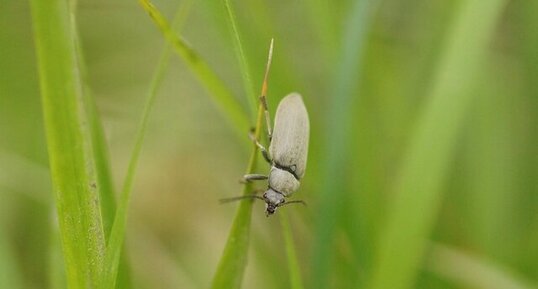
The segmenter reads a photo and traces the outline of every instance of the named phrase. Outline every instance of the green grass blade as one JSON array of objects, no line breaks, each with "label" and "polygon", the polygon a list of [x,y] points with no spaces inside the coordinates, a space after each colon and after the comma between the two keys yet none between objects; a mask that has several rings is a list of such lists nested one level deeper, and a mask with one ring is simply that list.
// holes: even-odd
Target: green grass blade
[{"label": "green grass blade", "polygon": [[[226,244],[211,285],[211,289],[241,288],[241,285],[247,261],[250,228],[252,205],[253,201],[241,201],[238,209],[234,218]],[[262,131],[262,124],[264,113],[263,104],[259,103],[256,124],[254,135],[256,139],[259,139]],[[252,150],[246,172],[246,174],[251,174],[255,170],[258,153],[258,147],[253,143]],[[269,52],[269,58],[266,69],[264,83],[262,87],[261,95],[266,95],[267,89],[267,79],[272,56],[273,44],[272,40]],[[250,194],[253,189],[251,183],[247,183],[243,188],[241,195]]]},{"label": "green grass blade", "polygon": [[233,40],[236,56],[240,65],[241,74],[243,79],[243,84],[249,107],[250,114],[254,117],[255,109],[257,105],[257,99],[252,81],[252,74],[251,74],[248,60],[244,51],[244,47],[243,47],[240,34],[236,22],[236,18],[229,0],[224,0],[223,3],[228,17],[227,20],[234,42]]},{"label": "green grass blade", "polygon": [[[116,196],[109,163],[108,150],[99,113],[98,114],[97,105],[88,85],[84,85],[83,99],[92,149],[94,155],[94,159],[96,175],[96,187],[99,194],[101,212],[105,237],[106,242],[109,239],[116,210]],[[117,284],[116,288],[131,288],[130,266],[127,260],[127,256],[124,251],[121,258],[118,279],[122,281]],[[77,32],[76,36],[76,48],[79,61],[79,66],[83,83],[86,83],[87,76],[83,54]]]},{"label": "green grass blade", "polygon": [[447,174],[451,158],[451,154],[464,116],[471,99],[468,89],[478,70],[484,49],[490,40],[499,16],[506,1],[502,0],[487,1],[487,5],[481,0],[469,0],[461,3],[450,34],[440,61],[428,103],[422,116],[419,120],[417,130],[412,140],[401,171],[400,180],[393,202],[389,206],[386,226],[380,240],[374,263],[374,271],[369,288],[376,289],[388,288],[395,289],[411,288],[420,266],[424,250],[439,207],[443,177]]},{"label": "green grass blade", "polygon": [[[108,239],[113,221],[116,204],[114,186],[112,180],[108,156],[108,151],[99,114],[95,102],[87,85],[83,85],[83,104],[87,118],[88,129],[94,158],[96,174],[96,186],[100,197],[101,211],[103,218],[103,225],[105,233],[105,238]],[[82,83],[86,84],[87,74],[83,54],[78,33],[75,33],[75,46]],[[74,6],[71,13],[76,13]],[[75,28],[77,32],[79,30]]]},{"label": "green grass blade", "polygon": [[[229,233],[228,238],[211,285],[211,289],[241,288],[241,284],[247,261],[251,216],[253,201],[241,201],[235,216]],[[258,151],[258,147],[254,145],[251,153],[246,173],[247,174],[253,173],[256,166]],[[257,123],[255,133],[258,140],[262,130],[263,109],[261,104],[258,109]],[[248,183],[243,188],[241,195],[250,194],[253,190],[252,184]]]},{"label": "green grass blade", "polygon": [[99,281],[104,253],[105,243],[99,204],[99,197],[95,187],[95,174],[90,143],[84,117],[82,86],[75,48],[75,31],[73,27],[74,20],[67,1],[55,0],[45,2],[36,0],[31,2],[31,6],[41,88],[42,104],[49,156],[51,175],[60,225],[61,239],[67,273],[67,281],[70,288],[90,288],[95,286]]},{"label": "green grass blade", "polygon": [[245,132],[250,128],[250,123],[242,107],[237,100],[223,82],[217,75],[197,53],[194,49],[189,46],[182,38],[177,36],[161,13],[147,0],[140,0],[140,3],[146,12],[147,12],[166,38],[173,46],[175,50],[181,57],[199,80],[209,92],[209,94],[217,105],[221,108],[226,118],[230,120],[232,127],[239,136],[244,137]]},{"label": "green grass blade", "polygon": [[[151,82],[143,112],[138,129],[132,154],[129,163],[126,176],[120,197],[110,237],[107,246],[107,252],[105,262],[105,270],[103,276],[103,281],[102,288],[114,288],[117,280],[120,258],[125,236],[127,217],[127,211],[139,157],[142,147],[148,124],[149,116],[154,105],[158,90],[161,84],[170,60],[172,51],[170,46],[165,42],[165,46],[158,62],[154,76]],[[186,11],[188,11],[191,3],[190,1],[184,1],[182,5],[180,6],[175,18],[175,26],[179,26],[186,16]]]},{"label": "green grass blade", "polygon": [[345,166],[349,156],[341,152],[349,151],[349,144],[351,139],[353,107],[354,98],[357,94],[357,81],[360,77],[362,55],[368,30],[373,15],[379,2],[375,0],[356,1],[349,16],[343,40],[343,50],[337,73],[333,81],[331,105],[327,112],[328,122],[326,128],[328,142],[326,146],[327,152],[322,163],[325,179],[320,190],[320,202],[321,206],[318,211],[316,230],[316,240],[313,246],[313,269],[311,284],[317,288],[327,288],[330,271],[330,258],[333,252],[332,243],[335,228],[338,224],[347,194],[345,184],[342,180],[341,168]]},{"label": "green grass blade", "polygon": [[300,289],[304,288],[302,280],[300,268],[296,253],[293,239],[293,235],[290,227],[288,217],[286,212],[283,210],[279,212],[279,216],[281,223],[286,249],[288,265],[290,276],[290,289]]},{"label": "green grass blade", "polygon": [[462,252],[459,250],[445,245],[435,244],[428,258],[427,269],[457,284],[462,288],[477,288],[500,289],[528,289],[537,288],[538,284],[529,280],[526,280],[511,271],[507,268],[470,254]]},{"label": "green grass blade", "polygon": [[[251,216],[252,207],[253,201],[241,201],[233,221],[229,236],[215,274],[212,281],[211,289],[237,288],[241,288],[241,284],[247,261]],[[257,157],[257,149],[256,147],[250,157],[248,168],[246,173],[252,173],[255,167]],[[253,189],[251,185],[247,183],[242,191],[242,195],[251,193]]]}]

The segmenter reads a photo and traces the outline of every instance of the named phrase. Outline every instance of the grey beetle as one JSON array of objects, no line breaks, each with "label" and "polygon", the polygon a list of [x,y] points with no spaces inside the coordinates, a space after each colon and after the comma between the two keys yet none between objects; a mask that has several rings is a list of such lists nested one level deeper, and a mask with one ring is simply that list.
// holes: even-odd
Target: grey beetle
[{"label": "grey beetle", "polygon": [[221,200],[225,202],[243,199],[254,198],[263,200],[266,204],[266,216],[273,215],[277,208],[292,203],[305,203],[299,200],[286,201],[286,198],[291,196],[300,187],[300,181],[304,176],[306,167],[309,139],[309,117],[301,95],[297,93],[292,93],[283,98],[278,105],[275,118],[274,128],[271,132],[271,123],[266,100],[267,75],[271,59],[272,45],[272,41],[260,100],[265,111],[266,122],[268,137],[270,141],[269,151],[251,134],[251,140],[257,145],[266,161],[271,164],[271,169],[269,175],[257,174],[248,174],[243,177],[243,181],[248,182],[256,180],[268,180],[268,187],[261,197],[256,195],[248,195]]},{"label": "grey beetle", "polygon": [[[261,151],[266,161],[271,164],[271,168],[269,176],[258,174],[251,174],[243,176],[245,181],[260,180],[268,179],[268,188],[264,193],[262,198],[266,204],[266,214],[269,215],[273,214],[277,208],[285,204],[296,203],[303,201],[294,201],[286,202],[285,198],[291,196],[300,187],[300,181],[304,176],[306,167],[308,150],[309,130],[309,121],[308,114],[301,96],[297,93],[291,93],[281,100],[279,104],[276,112],[274,129],[272,135],[269,126],[268,131],[270,142],[269,153],[257,140],[253,139]],[[262,96],[265,109],[267,107]]]},{"label": "grey beetle", "polygon": [[[244,199],[262,199],[266,204],[266,216],[274,214],[277,208],[287,204],[298,203],[306,204],[300,200],[286,201],[286,198],[291,196],[300,187],[300,181],[304,175],[307,161],[309,133],[309,121],[308,114],[301,96],[297,93],[291,93],[281,100],[277,108],[273,133],[271,133],[270,125],[268,128],[268,137],[270,141],[269,151],[254,138],[252,134],[250,136],[253,142],[257,145],[266,161],[271,164],[271,169],[269,175],[259,174],[250,174],[244,175],[242,181],[247,182],[258,180],[268,180],[268,187],[262,196],[252,195],[248,195],[220,200],[226,202]],[[263,95],[261,99],[265,109],[268,109]],[[269,114],[266,112],[267,123],[270,123]]]}]

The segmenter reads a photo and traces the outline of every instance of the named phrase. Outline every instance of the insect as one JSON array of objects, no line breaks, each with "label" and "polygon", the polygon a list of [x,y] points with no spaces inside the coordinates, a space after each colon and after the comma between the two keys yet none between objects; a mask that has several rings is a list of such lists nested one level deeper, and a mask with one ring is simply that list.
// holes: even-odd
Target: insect
[{"label": "insect", "polygon": [[264,158],[271,166],[269,175],[259,174],[250,174],[244,175],[243,180],[247,182],[259,180],[268,180],[268,186],[262,196],[254,195],[248,195],[222,200],[225,202],[243,199],[253,198],[263,200],[266,204],[266,216],[274,214],[278,207],[289,204],[296,203],[306,204],[300,200],[286,201],[286,198],[291,196],[299,188],[301,179],[304,177],[307,161],[307,157],[309,140],[309,119],[307,110],[300,94],[296,93],[291,93],[282,99],[277,108],[273,131],[271,131],[271,123],[266,100],[266,90],[267,74],[271,60],[272,42],[260,100],[263,106],[265,114],[268,138],[270,145],[268,150],[256,139],[251,132],[250,138],[260,150]]}]

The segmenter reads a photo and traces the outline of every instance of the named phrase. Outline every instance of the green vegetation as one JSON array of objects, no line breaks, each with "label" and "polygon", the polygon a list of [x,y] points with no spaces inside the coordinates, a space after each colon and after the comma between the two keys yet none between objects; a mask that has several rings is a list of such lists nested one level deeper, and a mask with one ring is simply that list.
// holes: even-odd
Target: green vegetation
[{"label": "green vegetation", "polygon": [[[136,0],[104,1],[6,1],[0,10],[0,259],[0,288],[91,288],[98,289],[121,288],[366,288],[370,289],[451,288],[538,289],[538,92],[536,78],[538,67],[537,4],[502,0],[416,1],[248,1]],[[307,173],[295,198],[305,200],[309,206],[288,206],[266,219],[261,201],[218,204],[218,199],[248,194],[267,185],[262,182],[244,185],[237,182],[243,173],[267,173],[269,168],[246,136],[251,126],[264,144],[265,124],[257,96],[262,87],[270,39],[275,41],[267,94],[272,115],[280,99],[291,91],[302,93],[312,121]]]}]

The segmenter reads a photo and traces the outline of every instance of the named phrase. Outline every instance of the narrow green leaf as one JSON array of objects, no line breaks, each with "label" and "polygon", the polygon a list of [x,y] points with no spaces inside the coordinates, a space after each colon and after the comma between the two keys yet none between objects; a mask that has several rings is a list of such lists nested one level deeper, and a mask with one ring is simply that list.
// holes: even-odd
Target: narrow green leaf
[{"label": "narrow green leaf", "polygon": [[186,63],[195,75],[208,91],[210,96],[220,108],[230,122],[238,136],[244,137],[245,132],[250,128],[250,123],[243,109],[237,100],[223,82],[217,75],[197,53],[194,49],[189,46],[182,38],[177,36],[161,13],[153,5],[149,0],[139,0],[140,3],[161,31],[165,37],[173,46],[175,50]]},{"label": "narrow green leaf", "polygon": [[[234,218],[226,244],[211,285],[211,289],[241,288],[241,285],[246,265],[248,252],[250,226],[253,201],[241,201],[239,207]],[[258,111],[256,125],[254,135],[256,139],[259,139],[262,131],[262,127],[264,112],[261,102],[258,106]],[[246,172],[246,174],[251,174],[255,170],[258,152],[258,147],[253,144],[252,151]],[[261,95],[266,95],[267,89],[267,79],[272,56],[273,41],[271,41],[267,66],[265,73],[264,82],[262,86]],[[246,195],[251,193],[253,189],[251,183],[247,183],[243,188],[242,195]]]},{"label": "narrow green leaf", "polygon": [[352,117],[354,109],[353,105],[355,98],[359,96],[360,88],[357,80],[361,78],[362,56],[369,27],[379,1],[375,0],[356,1],[348,17],[346,28],[343,38],[342,56],[340,60],[337,72],[333,80],[330,106],[327,110],[327,125],[325,129],[327,136],[326,152],[322,163],[324,180],[320,190],[320,202],[321,206],[318,210],[316,230],[316,240],[313,246],[313,260],[312,287],[315,283],[316,288],[327,288],[330,274],[330,263],[333,250],[332,245],[335,229],[341,216],[345,202],[345,198],[352,195],[346,194],[346,184],[342,180],[346,179],[342,172],[342,168],[346,167],[349,157],[342,152],[350,151],[349,145],[353,131]]},{"label": "narrow green leaf", "polygon": [[44,115],[51,173],[60,227],[62,248],[67,270],[67,281],[70,288],[92,288],[99,282],[105,245],[98,194],[95,185],[96,178],[87,124],[85,123],[83,101],[83,86],[81,82],[75,45],[74,15],[70,11],[68,2],[64,0],[53,0],[45,2],[37,0],[31,0],[31,6],[41,88],[42,104]]},{"label": "narrow green leaf", "polygon": [[[233,221],[226,244],[211,284],[211,289],[237,288],[241,288],[243,276],[247,261],[248,250],[250,229],[251,215],[253,201],[241,201]],[[253,148],[253,153],[251,154],[249,164],[246,173],[252,173],[256,164],[257,148]],[[243,187],[242,196],[251,193],[253,189],[251,185],[248,184]]]},{"label": "narrow green leaf", "polygon": [[240,65],[240,69],[243,80],[243,84],[245,92],[249,106],[249,111],[253,117],[254,116],[257,100],[252,81],[252,74],[251,74],[248,60],[244,51],[239,30],[237,26],[235,15],[231,5],[230,0],[224,0],[223,3],[228,16],[227,21],[234,41],[233,41],[237,59],[238,59]]},{"label": "narrow green leaf", "polygon": [[[161,84],[168,66],[172,51],[170,45],[165,42],[164,48],[159,60],[147,94],[147,98],[137,132],[134,147],[132,152],[123,186],[110,236],[107,246],[107,252],[105,261],[102,288],[114,288],[117,280],[119,263],[125,236],[127,217],[127,211],[137,166],[148,124],[149,116],[154,105],[158,90]],[[176,14],[174,26],[179,26],[183,21],[186,16],[191,4],[191,1],[184,1]]]},{"label": "narrow green leaf", "polygon": [[388,288],[395,289],[411,288],[417,275],[430,232],[435,220],[441,199],[442,183],[448,172],[451,156],[463,119],[472,96],[468,91],[469,85],[477,73],[486,46],[491,38],[499,16],[506,1],[502,0],[488,1],[487,6],[481,0],[468,0],[462,2],[445,45],[446,49],[441,56],[432,90],[423,114],[419,120],[416,132],[403,163],[399,182],[392,202],[389,206],[386,226],[384,228],[376,254],[371,284],[367,288],[376,289]]},{"label": "narrow green leaf", "polygon": [[279,216],[281,223],[286,249],[290,281],[290,289],[300,289],[304,288],[302,280],[300,268],[296,253],[295,247],[293,239],[293,235],[289,223],[287,213],[284,209],[279,212]]},{"label": "narrow green leaf", "polygon": [[[116,209],[116,196],[111,174],[108,154],[108,150],[99,113],[97,109],[97,105],[88,85],[84,85],[83,99],[88,128],[94,159],[96,175],[96,188],[99,194],[101,212],[105,237],[105,241],[109,240]],[[127,260],[127,256],[124,251],[120,262],[118,279],[122,281],[117,284],[116,288],[131,288],[130,267]],[[76,40],[75,42],[82,84],[86,84],[87,75],[83,53],[78,33],[75,33]],[[72,13],[76,12],[73,6]]]}]

